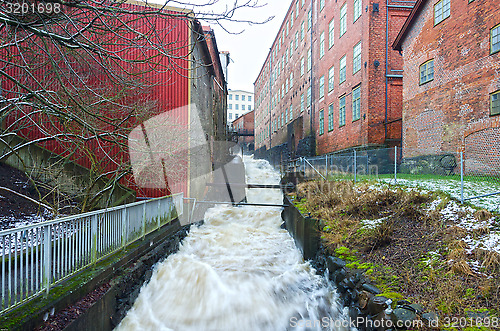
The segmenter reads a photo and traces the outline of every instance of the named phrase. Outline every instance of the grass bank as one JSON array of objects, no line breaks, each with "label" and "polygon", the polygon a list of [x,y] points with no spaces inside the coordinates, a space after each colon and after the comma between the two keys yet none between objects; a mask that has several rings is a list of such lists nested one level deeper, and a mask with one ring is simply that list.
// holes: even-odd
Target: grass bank
[{"label": "grass bank", "polygon": [[[500,230],[500,217],[488,211],[460,206],[446,194],[364,182],[355,184],[351,181],[313,181],[299,184],[296,193],[291,196],[299,210],[321,220],[321,239],[329,253],[347,261],[350,268],[360,269],[383,291],[382,295],[397,301],[403,299],[420,304],[437,313],[443,328],[453,326],[453,319],[467,321],[463,328],[488,325],[483,320],[488,319],[489,326],[500,326],[499,316],[500,298],[500,253],[484,238],[495,238],[496,231]],[[496,320],[496,325],[491,323]]]}]

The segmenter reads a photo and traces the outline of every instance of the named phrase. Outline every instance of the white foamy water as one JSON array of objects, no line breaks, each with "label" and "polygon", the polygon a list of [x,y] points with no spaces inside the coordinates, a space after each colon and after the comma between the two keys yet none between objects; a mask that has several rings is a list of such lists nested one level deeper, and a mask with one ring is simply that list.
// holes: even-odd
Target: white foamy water
[{"label": "white foamy water", "polygon": [[[116,330],[253,330],[307,330],[336,329],[345,316],[339,304],[335,290],[305,262],[287,231],[280,228],[281,221],[281,208],[271,207],[240,207],[218,206],[207,211],[204,225],[199,227],[193,226],[177,252],[155,266],[151,280],[142,289],[134,305]],[[279,184],[279,175],[264,161],[245,158],[247,183]],[[249,189],[248,202],[271,203],[283,203],[283,198],[280,190],[264,189]]]}]

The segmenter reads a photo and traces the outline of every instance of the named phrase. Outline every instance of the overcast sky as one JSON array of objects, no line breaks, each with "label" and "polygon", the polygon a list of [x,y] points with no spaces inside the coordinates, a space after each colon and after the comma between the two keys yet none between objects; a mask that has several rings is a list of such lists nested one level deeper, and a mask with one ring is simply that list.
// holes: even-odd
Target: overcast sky
[{"label": "overcast sky", "polygon": [[[257,1],[263,7],[241,9],[235,12],[235,18],[260,22],[264,21],[268,18],[274,16],[270,22],[261,25],[257,24],[250,25],[245,23],[222,22],[225,28],[233,33],[244,31],[240,34],[232,34],[225,32],[223,28],[212,23],[210,25],[214,30],[219,51],[229,51],[232,61],[228,68],[228,84],[230,89],[239,89],[253,92],[253,85],[265,60],[271,46],[292,0],[251,0],[253,2]],[[217,1],[212,6],[195,7],[194,12],[207,12],[212,11],[218,13],[223,12],[226,6],[232,7],[235,2],[239,4],[245,3],[250,0],[185,0],[197,4],[205,4],[209,1]],[[169,5],[179,7],[172,0]]]}]

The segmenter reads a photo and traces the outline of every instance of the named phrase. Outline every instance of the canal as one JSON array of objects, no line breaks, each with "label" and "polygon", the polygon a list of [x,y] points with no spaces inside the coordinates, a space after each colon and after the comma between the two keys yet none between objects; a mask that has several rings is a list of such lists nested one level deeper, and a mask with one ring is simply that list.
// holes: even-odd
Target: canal
[{"label": "canal", "polygon": [[[281,228],[281,208],[219,205],[206,211],[203,226],[193,226],[177,252],[156,265],[151,279],[142,289],[134,305],[122,321],[117,330],[286,330],[342,330],[337,322],[347,319],[347,314],[339,302],[336,290],[304,260],[287,231]],[[246,157],[244,161],[248,183],[263,184],[279,184],[280,176],[267,162]],[[248,189],[247,198],[249,202],[283,204],[282,191],[275,189]]]}]

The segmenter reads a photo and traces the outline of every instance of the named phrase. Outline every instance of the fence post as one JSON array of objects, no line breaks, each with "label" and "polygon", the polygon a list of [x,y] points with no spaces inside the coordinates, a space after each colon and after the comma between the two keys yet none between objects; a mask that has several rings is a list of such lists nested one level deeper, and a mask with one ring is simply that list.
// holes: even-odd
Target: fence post
[{"label": "fence post", "polygon": [[158,204],[158,208],[157,225],[157,229],[159,229],[161,225],[161,217],[162,219],[161,214],[162,216],[161,207],[161,197],[158,201],[157,199]]},{"label": "fence post", "polygon": [[356,150],[354,150],[354,159],[353,164],[354,170],[353,168],[354,172],[354,181],[356,184],[357,178],[357,159],[356,161],[357,157]]},{"label": "fence post", "polygon": [[142,226],[142,234],[141,236],[143,240],[145,238],[146,230],[146,202],[144,202],[143,205],[143,214],[142,221],[143,219]]},{"label": "fence post", "polygon": [[395,184],[397,184],[397,146],[395,146],[394,153],[394,176]]},{"label": "fence post", "polygon": [[461,151],[460,154],[460,162],[461,180],[461,202],[463,205],[464,201],[464,179],[463,181],[464,173],[463,151]]},{"label": "fence post", "polygon": [[127,207],[124,207],[122,211],[122,223],[121,221],[122,227],[122,239],[121,246],[124,247],[126,246],[127,240],[128,227],[127,212]]},{"label": "fence post", "polygon": [[91,260],[92,264],[96,262],[97,258],[97,246],[98,228],[97,230],[98,224],[98,215],[96,214],[91,217]]},{"label": "fence post", "polygon": [[42,267],[43,269],[42,278],[43,276],[42,285],[46,291],[46,295],[50,294],[49,293],[51,280],[51,243],[50,232],[51,224],[44,227],[43,250],[43,260],[44,262]]},{"label": "fence post", "polygon": [[328,154],[325,154],[325,177],[328,178]]}]

